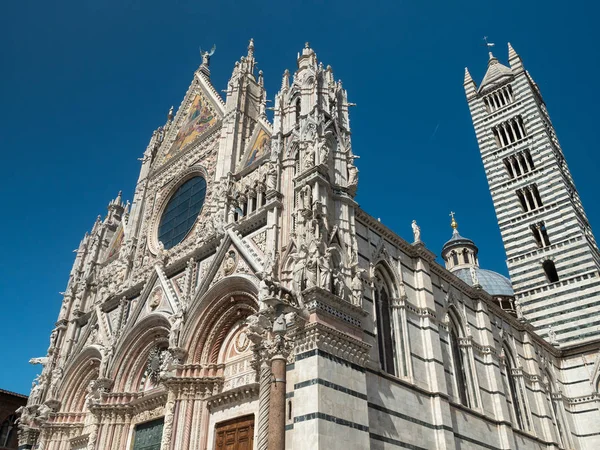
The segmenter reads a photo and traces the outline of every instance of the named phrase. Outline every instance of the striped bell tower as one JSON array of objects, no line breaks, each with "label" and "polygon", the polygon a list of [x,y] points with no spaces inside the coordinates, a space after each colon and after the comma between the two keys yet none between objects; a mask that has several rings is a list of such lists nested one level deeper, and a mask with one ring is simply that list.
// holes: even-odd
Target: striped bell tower
[{"label": "striped bell tower", "polygon": [[464,86],[507,257],[507,263],[511,280],[524,317],[531,322],[541,336],[556,345],[564,346],[600,338],[600,254],[579,196],[538,86],[524,68],[521,58],[508,43],[509,66],[502,65],[490,51],[487,72],[478,88],[466,68]]}]

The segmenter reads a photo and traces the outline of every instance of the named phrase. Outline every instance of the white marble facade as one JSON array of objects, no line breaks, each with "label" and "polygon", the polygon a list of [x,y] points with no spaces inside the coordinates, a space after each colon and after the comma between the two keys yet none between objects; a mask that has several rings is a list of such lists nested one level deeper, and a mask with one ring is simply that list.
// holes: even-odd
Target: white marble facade
[{"label": "white marble facade", "polygon": [[[354,200],[359,178],[350,136],[347,93],[307,43],[298,57],[296,73],[285,72],[274,102],[274,121],[267,120],[263,73],[255,71],[254,44],[250,42],[247,55],[236,62],[223,100],[211,84],[207,52],[177,112],[169,112],[167,123],[154,132],[142,160],[142,167],[131,206],[118,197],[109,204],[107,217],[98,219],[79,247],[47,355],[34,361],[44,366],[20,419],[20,449],[134,449],[143,424],[161,422],[160,449],[218,449],[218,425],[239,417],[254,417],[254,449],[273,448],[268,430],[276,411],[270,410],[269,389],[274,381],[269,364],[276,355],[287,358],[284,432],[286,449],[542,449],[595,449],[600,447],[598,346],[591,343],[568,347],[549,344],[526,321],[502,309],[489,292],[465,282],[438,264],[424,244],[415,222],[415,242],[408,243],[362,210]],[[189,231],[183,230],[180,240],[159,239],[174,194],[200,176],[206,184],[204,204]],[[286,313],[269,315],[283,301]]]}]

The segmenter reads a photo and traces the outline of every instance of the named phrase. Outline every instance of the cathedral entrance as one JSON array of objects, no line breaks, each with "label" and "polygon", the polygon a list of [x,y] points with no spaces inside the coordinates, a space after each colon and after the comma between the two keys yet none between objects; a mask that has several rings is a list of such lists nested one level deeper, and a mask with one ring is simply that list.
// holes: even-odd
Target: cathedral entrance
[{"label": "cathedral entrance", "polygon": [[216,440],[215,450],[253,450],[254,424],[254,415],[250,415],[217,424],[215,432]]},{"label": "cathedral entrance", "polygon": [[133,450],[160,450],[164,421],[164,417],[153,421],[137,425],[135,430]]}]

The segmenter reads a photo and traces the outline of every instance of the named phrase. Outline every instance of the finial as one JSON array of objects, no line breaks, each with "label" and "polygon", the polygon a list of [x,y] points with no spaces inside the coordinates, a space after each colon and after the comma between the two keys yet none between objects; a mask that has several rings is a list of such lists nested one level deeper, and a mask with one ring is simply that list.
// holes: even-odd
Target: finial
[{"label": "finial", "polygon": [[451,222],[451,226],[455,232],[457,229],[457,227],[458,225],[455,219],[455,212],[451,211],[449,215],[450,215],[452,219]]},{"label": "finial", "polygon": [[281,90],[290,88],[289,87],[289,81],[290,73],[288,69],[285,69],[282,80]]},{"label": "finial", "polygon": [[310,48],[310,46],[309,42],[305,42],[305,47],[306,49]]},{"label": "finial", "polygon": [[252,56],[254,52],[254,42],[252,37],[249,42],[248,49],[248,56]]},{"label": "finial", "polygon": [[488,42],[488,37],[484,35],[483,40],[485,41],[485,45],[489,50],[489,56],[490,60],[494,59],[494,57],[491,51],[491,48],[495,46],[495,43]]},{"label": "finial", "polygon": [[174,108],[175,107],[171,106],[168,113],[168,120],[171,121],[173,120],[174,114],[173,115]]}]

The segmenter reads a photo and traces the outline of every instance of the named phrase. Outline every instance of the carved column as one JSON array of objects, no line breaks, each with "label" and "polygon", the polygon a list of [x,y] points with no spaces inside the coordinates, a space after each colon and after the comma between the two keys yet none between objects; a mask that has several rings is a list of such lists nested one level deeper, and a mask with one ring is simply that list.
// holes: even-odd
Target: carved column
[{"label": "carved column", "polygon": [[174,418],[175,402],[175,392],[173,389],[169,389],[168,393],[167,400],[164,411],[165,411],[163,431],[161,445],[161,450],[170,450],[171,446],[172,435]]},{"label": "carved column", "polygon": [[259,406],[257,430],[257,450],[267,450],[268,444],[270,394],[271,388],[271,369],[267,361],[263,359],[259,369]]}]

